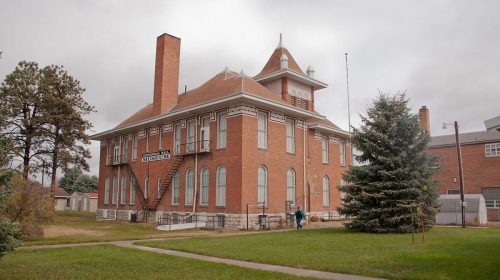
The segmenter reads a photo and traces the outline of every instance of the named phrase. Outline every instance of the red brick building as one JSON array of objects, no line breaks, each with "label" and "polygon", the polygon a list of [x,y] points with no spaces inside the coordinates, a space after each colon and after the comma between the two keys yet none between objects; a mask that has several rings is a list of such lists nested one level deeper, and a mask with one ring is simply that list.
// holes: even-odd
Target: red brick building
[{"label": "red brick building", "polygon": [[[466,194],[482,194],[486,202],[488,220],[498,220],[500,209],[500,116],[485,121],[486,131],[473,132],[469,133],[461,133],[460,135],[464,180],[464,190]],[[435,177],[441,184],[439,190],[439,194],[460,194],[460,188],[456,144],[455,135],[434,136],[429,146],[429,152],[439,156],[439,171]]]},{"label": "red brick building", "polygon": [[132,212],[147,213],[150,219],[176,214],[193,213],[197,215],[224,217],[226,227],[245,227],[248,206],[250,220],[256,221],[258,213],[285,216],[285,201],[290,201],[294,206],[301,205],[308,213],[317,214],[333,211],[340,205],[340,194],[337,187],[350,162],[348,134],[314,110],[314,98],[316,91],[325,88],[326,84],[315,79],[312,66],[304,73],[281,41],[260,73],[253,77],[225,69],[197,88],[178,94],[180,39],[167,34],[157,37],[154,95],[153,102],[135,113],[114,128],[94,135],[91,139],[101,141],[98,218],[129,219]]}]

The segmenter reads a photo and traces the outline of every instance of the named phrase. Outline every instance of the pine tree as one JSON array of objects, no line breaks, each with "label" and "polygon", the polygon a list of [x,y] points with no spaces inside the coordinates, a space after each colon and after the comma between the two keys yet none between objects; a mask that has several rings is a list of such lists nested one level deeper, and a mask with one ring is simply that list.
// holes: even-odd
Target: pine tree
[{"label": "pine tree", "polygon": [[422,227],[427,229],[432,226],[437,204],[436,182],[431,178],[434,173],[433,165],[436,159],[425,151],[430,138],[420,127],[419,114],[411,114],[405,94],[390,95],[381,93],[372,106],[368,108],[366,117],[362,115],[362,126],[358,129],[354,128],[352,135],[352,145],[362,153],[355,158],[361,162],[363,166],[351,166],[350,170],[344,175],[345,185],[338,188],[347,194],[339,210],[340,214],[352,217],[351,222],[346,224],[346,228],[360,231],[381,233],[390,232],[411,232]]}]

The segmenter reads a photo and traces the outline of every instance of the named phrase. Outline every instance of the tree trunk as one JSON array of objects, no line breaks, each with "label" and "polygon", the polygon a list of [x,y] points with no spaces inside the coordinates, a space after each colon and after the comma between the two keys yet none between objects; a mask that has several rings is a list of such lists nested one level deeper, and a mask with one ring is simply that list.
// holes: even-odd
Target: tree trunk
[{"label": "tree trunk", "polygon": [[55,187],[57,175],[58,160],[58,156],[60,140],[59,133],[60,129],[58,125],[55,126],[54,141],[54,146],[52,158],[52,166],[51,187],[51,196],[54,197],[55,191]]},{"label": "tree trunk", "polygon": [[28,136],[26,139],[25,148],[24,146],[23,163],[23,178],[27,180],[28,178],[29,173],[30,169],[30,160],[31,142],[31,136]]}]

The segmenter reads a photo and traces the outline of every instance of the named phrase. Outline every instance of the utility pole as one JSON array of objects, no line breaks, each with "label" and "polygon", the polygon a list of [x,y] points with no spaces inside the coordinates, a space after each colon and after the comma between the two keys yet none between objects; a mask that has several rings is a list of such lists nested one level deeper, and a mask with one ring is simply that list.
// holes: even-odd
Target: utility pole
[{"label": "utility pole", "polygon": [[346,69],[346,86],[347,96],[348,118],[348,130],[349,134],[350,154],[350,165],[352,165],[353,155],[353,149],[351,139],[351,123],[350,104],[350,99],[349,84],[349,80],[348,61],[348,53],[345,53]]},{"label": "utility pole", "polygon": [[461,206],[462,224],[462,228],[466,228],[465,221],[465,211],[466,203],[464,199],[464,184],[463,171],[462,160],[460,144],[459,133],[458,122],[454,120],[455,133],[456,141],[456,145],[458,162],[459,172],[460,188]]}]

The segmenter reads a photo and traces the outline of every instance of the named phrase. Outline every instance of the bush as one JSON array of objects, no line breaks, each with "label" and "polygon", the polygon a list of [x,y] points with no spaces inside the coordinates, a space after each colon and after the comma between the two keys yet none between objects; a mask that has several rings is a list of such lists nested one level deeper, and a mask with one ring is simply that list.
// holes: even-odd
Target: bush
[{"label": "bush", "polygon": [[8,251],[12,251],[16,247],[20,246],[20,241],[16,238],[18,234],[18,226],[16,223],[12,223],[4,217],[0,217],[0,258],[7,254]]},{"label": "bush", "polygon": [[310,222],[319,222],[320,221],[320,217],[318,216],[311,216],[310,218]]}]

